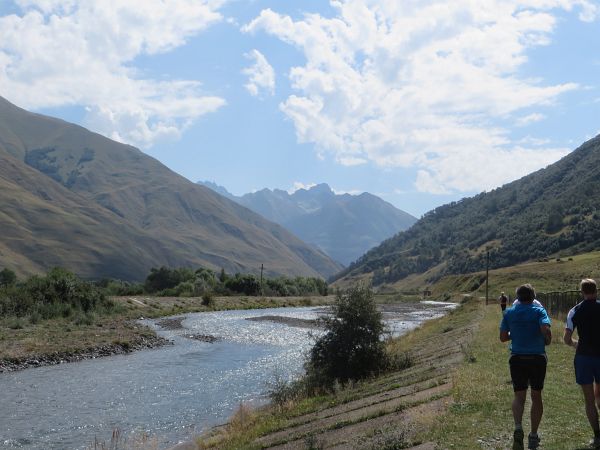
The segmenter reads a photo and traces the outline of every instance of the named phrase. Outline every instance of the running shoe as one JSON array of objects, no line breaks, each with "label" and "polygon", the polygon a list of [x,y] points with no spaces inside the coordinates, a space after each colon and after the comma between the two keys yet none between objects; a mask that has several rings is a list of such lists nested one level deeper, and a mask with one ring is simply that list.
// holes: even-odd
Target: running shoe
[{"label": "running shoe", "polygon": [[528,439],[528,449],[537,449],[539,446],[540,442],[540,438],[537,434],[535,435],[529,434]]},{"label": "running shoe", "polygon": [[524,433],[522,429],[519,429],[514,431],[513,436],[513,445],[512,449],[515,450],[524,450],[524,446],[523,442],[524,438]]}]

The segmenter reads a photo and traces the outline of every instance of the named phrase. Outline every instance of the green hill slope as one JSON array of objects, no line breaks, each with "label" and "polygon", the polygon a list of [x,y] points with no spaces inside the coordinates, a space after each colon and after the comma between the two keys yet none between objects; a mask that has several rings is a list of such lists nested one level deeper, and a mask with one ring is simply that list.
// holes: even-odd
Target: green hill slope
[{"label": "green hill slope", "polygon": [[485,267],[486,251],[490,250],[490,267],[504,267],[557,254],[577,254],[600,248],[600,137],[596,137],[554,164],[495,190],[439,207],[428,213],[409,230],[398,234],[368,252],[336,277],[350,279],[372,275],[373,284],[393,283],[410,275],[430,271],[430,278],[438,278],[442,275],[475,272]]},{"label": "green hill slope", "polygon": [[[341,267],[321,252],[309,246],[281,227],[202,186],[196,185],[135,148],[121,144],[67,122],[25,111],[0,98],[0,146],[4,160],[11,158],[12,170],[4,170],[4,183],[12,185],[13,193],[5,189],[0,190],[0,202],[3,206],[0,218],[0,230],[11,226],[11,234],[0,236],[0,248],[6,249],[0,256],[0,266],[13,266],[15,259],[21,260],[21,273],[28,273],[55,265],[65,266],[84,276],[114,276],[126,279],[141,279],[151,267],[165,264],[224,268],[228,271],[256,272],[263,262],[269,274],[330,276]],[[48,200],[39,192],[60,191],[60,197]],[[77,215],[72,221],[59,219],[64,212]],[[87,220],[93,218],[98,225],[93,228]],[[86,239],[76,239],[82,232]],[[46,216],[48,208],[55,213]]]}]

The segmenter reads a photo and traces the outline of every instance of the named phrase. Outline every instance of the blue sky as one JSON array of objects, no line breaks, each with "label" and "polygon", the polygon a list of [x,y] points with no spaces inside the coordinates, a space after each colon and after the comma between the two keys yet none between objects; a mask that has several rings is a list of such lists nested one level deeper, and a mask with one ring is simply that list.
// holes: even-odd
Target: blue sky
[{"label": "blue sky", "polygon": [[212,0],[133,1],[3,0],[0,4],[0,94],[20,106],[73,121],[115,139],[135,145],[190,180],[213,180],[237,195],[266,187],[284,189],[324,182],[339,192],[372,192],[418,217],[435,206],[498,186],[550,164],[600,132],[600,6],[595,0],[484,0],[480,2],[429,0],[268,1]]}]

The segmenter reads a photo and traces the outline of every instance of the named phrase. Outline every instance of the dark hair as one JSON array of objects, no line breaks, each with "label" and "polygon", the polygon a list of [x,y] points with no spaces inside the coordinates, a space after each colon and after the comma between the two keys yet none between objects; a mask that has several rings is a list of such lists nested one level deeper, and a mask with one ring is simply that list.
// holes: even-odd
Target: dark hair
[{"label": "dark hair", "polygon": [[596,294],[597,290],[597,286],[595,281],[592,279],[587,278],[589,279],[585,279],[581,280],[580,287],[581,292],[585,295],[591,295]]},{"label": "dark hair", "polygon": [[535,298],[535,291],[531,284],[527,283],[518,287],[516,290],[516,295],[521,302],[526,303],[531,303]]}]

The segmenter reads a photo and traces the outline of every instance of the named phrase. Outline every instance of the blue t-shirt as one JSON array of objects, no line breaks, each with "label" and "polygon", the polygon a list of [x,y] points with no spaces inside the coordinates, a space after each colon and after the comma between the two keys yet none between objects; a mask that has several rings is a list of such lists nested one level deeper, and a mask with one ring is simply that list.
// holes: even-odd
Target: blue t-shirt
[{"label": "blue t-shirt", "polygon": [[506,310],[500,325],[500,331],[509,331],[512,342],[510,348],[512,354],[545,354],[545,348],[544,337],[540,329],[541,325],[550,325],[551,323],[546,311],[543,307],[533,304],[525,304],[519,303]]}]

